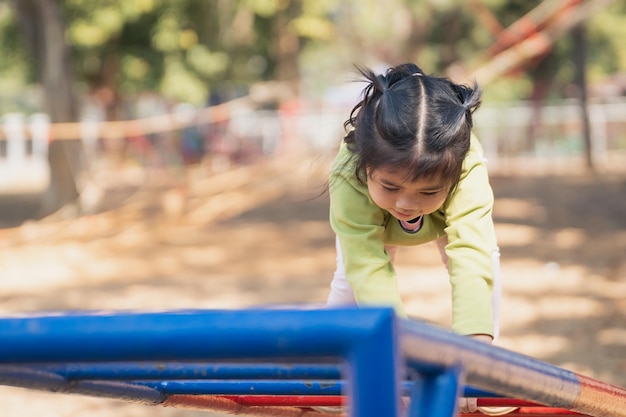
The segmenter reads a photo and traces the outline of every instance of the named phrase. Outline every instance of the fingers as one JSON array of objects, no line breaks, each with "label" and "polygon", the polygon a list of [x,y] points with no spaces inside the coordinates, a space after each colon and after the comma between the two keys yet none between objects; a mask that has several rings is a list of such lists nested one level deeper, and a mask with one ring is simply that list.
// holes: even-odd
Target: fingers
[{"label": "fingers", "polygon": [[501,416],[514,412],[518,410],[518,407],[478,407],[478,411],[488,416]]},{"label": "fingers", "polygon": [[458,400],[458,407],[460,412],[463,413],[473,413],[477,411],[478,411],[477,400],[477,398],[470,398],[460,397]]},{"label": "fingers", "polygon": [[457,405],[458,403],[459,412],[465,414],[471,413],[475,413],[479,412],[487,416],[503,416],[510,413],[517,411],[519,407],[479,407],[477,404],[477,398],[471,398],[459,397]]}]

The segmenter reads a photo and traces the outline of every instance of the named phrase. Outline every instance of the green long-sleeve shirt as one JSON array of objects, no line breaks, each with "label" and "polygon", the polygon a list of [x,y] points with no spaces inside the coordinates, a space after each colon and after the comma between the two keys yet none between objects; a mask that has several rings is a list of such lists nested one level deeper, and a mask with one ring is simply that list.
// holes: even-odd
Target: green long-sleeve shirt
[{"label": "green long-sleeve shirt", "polygon": [[346,277],[354,291],[357,302],[362,305],[392,305],[401,316],[405,314],[398,288],[396,273],[384,246],[389,245],[409,246],[422,244],[444,236],[448,238],[446,249],[452,293],[452,330],[461,334],[494,334],[494,327],[491,300],[494,279],[493,254],[497,247],[492,217],[493,195],[479,142],[472,136],[470,149],[464,161],[460,182],[454,191],[436,212],[424,216],[421,229],[416,233],[407,233],[390,213],[378,207],[370,197],[367,186],[359,182],[354,174],[354,164],[349,162],[351,154],[345,144],[341,146],[330,174],[330,223],[340,242]]}]

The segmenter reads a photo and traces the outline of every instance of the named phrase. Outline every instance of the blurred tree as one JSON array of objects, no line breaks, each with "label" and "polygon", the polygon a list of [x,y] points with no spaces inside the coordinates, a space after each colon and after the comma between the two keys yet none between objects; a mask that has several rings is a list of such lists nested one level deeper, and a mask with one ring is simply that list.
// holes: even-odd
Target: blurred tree
[{"label": "blurred tree", "polygon": [[[353,63],[374,65],[416,60],[429,72],[441,72],[456,62],[469,62],[496,43],[498,27],[506,28],[538,4],[559,4],[562,0],[527,1],[521,0],[431,0],[425,1],[403,0],[346,2],[339,0],[139,0],[130,2],[122,0],[66,0],[58,3],[67,23],[65,37],[72,52],[80,93],[99,92],[110,101],[109,118],[120,118],[119,99],[145,90],[159,92],[175,100],[204,104],[209,96],[219,90],[244,88],[259,80],[279,80],[294,84],[304,73],[328,84],[342,71],[350,68]],[[626,19],[623,2],[614,2],[611,12],[601,12],[589,24],[591,62],[590,78],[596,79],[604,73],[624,67],[624,49],[620,46]],[[563,39],[551,52],[554,56],[534,61],[538,73],[547,74],[543,78],[571,80],[573,72],[567,61],[571,55]],[[505,81],[518,87],[493,89],[493,98],[512,98],[512,93],[527,97],[531,97],[530,82],[537,74],[518,73]],[[0,31],[4,35],[0,53],[14,55],[19,48],[13,46],[10,23],[0,8]],[[8,63],[17,60],[5,60],[0,70],[8,74]],[[607,47],[616,54],[601,54]]]},{"label": "blurred tree", "polygon": [[119,103],[122,96],[143,91],[156,91],[174,100],[203,105],[212,93],[223,93],[228,88],[235,89],[244,88],[259,80],[274,80],[288,84],[293,93],[297,93],[300,75],[299,64],[302,43],[308,38],[319,37],[321,32],[328,31],[330,26],[324,18],[320,18],[327,9],[323,2],[279,0],[146,0],[131,2],[123,0],[66,0],[64,6],[69,19],[68,39],[76,55],[77,71],[86,90],[99,93],[109,100],[108,115],[110,119],[120,118]]},{"label": "blurred tree", "polygon": [[[64,38],[65,26],[57,0],[15,0],[14,4],[26,45],[31,52],[37,79],[44,89],[44,107],[52,122],[67,122],[76,120],[77,110],[74,95],[74,81],[71,52]],[[47,215],[78,198],[74,175],[77,158],[76,153],[76,144],[68,141],[53,141],[49,147],[48,155],[51,175],[49,187],[44,196],[40,215]]]},{"label": "blurred tree", "polygon": [[108,120],[121,119],[121,101],[124,96],[133,96],[142,91],[152,91],[159,92],[173,100],[205,104],[209,91],[209,83],[220,80],[230,62],[228,54],[219,48],[213,48],[219,38],[215,33],[221,34],[219,16],[211,9],[215,1],[146,0],[129,2],[122,0],[66,0],[64,6],[70,22],[68,29],[68,40],[76,55],[76,68],[85,92],[95,94],[106,107]]},{"label": "blurred tree", "polygon": [[[587,168],[593,169],[591,154],[591,143],[589,123],[587,111],[586,70],[586,38],[583,26],[599,9],[608,5],[612,0],[597,0],[593,3],[585,2],[581,0],[552,0],[543,2],[528,10],[518,9],[513,15],[524,15],[499,33],[495,30],[497,37],[495,42],[487,51],[486,58],[496,58],[502,52],[506,53],[508,48],[516,50],[526,43],[533,42],[535,49],[530,55],[525,57],[521,53],[516,57],[509,53],[514,62],[509,63],[511,70],[505,74],[516,76],[524,73],[531,81],[532,88],[528,97],[533,107],[532,122],[527,133],[526,151],[534,151],[536,141],[544,135],[540,130],[544,103],[550,92],[558,91],[558,97],[563,98],[562,91],[568,91],[567,85],[575,85],[570,91],[576,91],[576,95],[580,100],[583,126],[582,133]],[[507,18],[510,7],[529,7],[526,1],[521,3],[512,2],[500,6],[501,18],[494,17],[494,21],[498,22]],[[477,0],[471,1],[475,7],[484,5]],[[571,61],[575,65],[566,65]]]},{"label": "blurred tree", "polygon": [[626,71],[626,48],[624,48],[624,40],[626,40],[626,2],[622,1],[615,1],[596,13],[596,15],[586,23],[588,40],[588,71],[590,81],[597,81],[606,78],[607,74],[613,74]]},{"label": "blurred tree", "polygon": [[[33,73],[35,69],[34,65],[29,65],[29,54],[27,50],[21,46],[22,37],[18,27],[15,23],[15,13],[10,2],[0,0],[0,113],[16,111],[29,106],[23,101],[25,87],[35,78]],[[19,97],[23,99],[16,103],[8,98]]]},{"label": "blurred tree", "polygon": [[[414,60],[427,71],[440,73],[459,64],[487,56],[502,35],[501,31],[536,6],[553,7],[564,0],[527,1],[523,0],[403,0],[346,2],[339,0],[52,0],[12,0],[19,13],[22,31],[32,53],[32,59],[26,60],[6,5],[10,0],[0,0],[0,86],[31,82],[36,77],[46,89],[54,120],[74,120],[78,117],[72,94],[95,94],[105,103],[109,120],[122,118],[121,99],[134,96],[143,91],[154,91],[172,100],[204,105],[212,95],[215,102],[239,93],[258,81],[280,81],[271,86],[288,86],[287,91],[296,95],[306,79],[304,95],[322,92],[327,86],[347,81],[336,77],[356,63],[375,66]],[[524,69],[490,81],[486,93],[490,100],[563,96],[574,78],[572,38],[561,38],[548,52],[529,62]],[[626,67],[626,51],[621,44],[626,30],[626,7],[623,2],[614,2],[588,22],[589,79],[595,80]],[[542,80],[549,80],[553,87],[543,86]],[[52,71],[59,64],[63,70]]]},{"label": "blurred tree", "polygon": [[574,61],[576,65],[576,69],[575,84],[577,88],[580,107],[580,116],[583,128],[583,136],[585,152],[585,162],[587,169],[594,171],[594,162],[592,156],[592,148],[591,131],[588,107],[587,76],[587,46],[586,25],[582,23],[572,29],[574,49]]}]

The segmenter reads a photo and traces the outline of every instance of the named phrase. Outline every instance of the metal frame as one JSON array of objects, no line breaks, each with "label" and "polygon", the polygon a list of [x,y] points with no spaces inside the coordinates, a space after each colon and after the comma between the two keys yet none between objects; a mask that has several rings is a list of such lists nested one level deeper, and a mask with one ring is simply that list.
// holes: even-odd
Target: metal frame
[{"label": "metal frame", "polygon": [[382,308],[297,310],[178,311],[153,313],[123,312],[84,312],[36,315],[0,319],[0,384],[52,391],[113,398],[149,404],[203,408],[215,403],[216,399],[239,405],[265,406],[283,396],[278,405],[303,406],[328,403],[336,404],[340,395],[353,417],[398,416],[406,408],[400,397],[409,397],[408,417],[453,417],[456,412],[456,400],[460,395],[481,397],[480,405],[498,396],[519,398],[519,415],[583,413],[595,417],[626,417],[626,390],[566,370],[511,351],[481,343],[420,322],[398,319],[392,309]]}]

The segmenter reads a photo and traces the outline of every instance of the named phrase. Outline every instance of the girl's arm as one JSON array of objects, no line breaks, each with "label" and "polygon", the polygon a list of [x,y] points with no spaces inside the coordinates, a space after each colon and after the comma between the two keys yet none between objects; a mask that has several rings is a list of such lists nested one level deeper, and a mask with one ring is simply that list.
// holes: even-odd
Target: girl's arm
[{"label": "girl's arm", "polygon": [[445,250],[448,257],[448,267],[452,291],[453,329],[457,333],[469,335],[485,335],[494,336],[496,332],[492,302],[495,274],[493,258],[498,249],[492,217],[493,195],[489,182],[486,166],[483,159],[481,146],[473,137],[470,152],[464,163],[464,170],[460,181],[456,189],[444,206],[447,225],[445,231],[448,241]]},{"label": "girl's arm", "polygon": [[436,240],[436,244],[440,254],[442,262],[446,268],[447,270],[448,268],[448,257],[445,248],[448,243],[447,235],[442,237]]},{"label": "girl's arm", "polygon": [[395,249],[387,250],[383,242],[385,215],[370,199],[365,186],[361,187],[358,183],[352,183],[344,177],[339,175],[331,179],[330,194],[330,224],[340,243],[346,277],[354,292],[356,300],[359,305],[381,306],[392,306],[400,317],[406,317],[397,282],[397,277],[392,264],[392,257],[395,253]]},{"label": "girl's arm", "polygon": [[[436,240],[436,245],[440,253],[441,258],[443,263],[446,268],[448,268],[448,257],[445,251],[445,248],[448,243],[447,235],[443,237]],[[480,341],[485,343],[492,344],[494,339],[491,335],[485,334],[471,334],[469,336],[476,340]]]},{"label": "girl's arm", "polygon": [[389,246],[387,245],[383,247],[388,254],[390,259],[391,264],[395,263],[395,260],[397,252],[397,246]]}]

